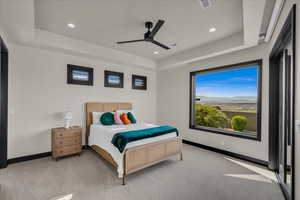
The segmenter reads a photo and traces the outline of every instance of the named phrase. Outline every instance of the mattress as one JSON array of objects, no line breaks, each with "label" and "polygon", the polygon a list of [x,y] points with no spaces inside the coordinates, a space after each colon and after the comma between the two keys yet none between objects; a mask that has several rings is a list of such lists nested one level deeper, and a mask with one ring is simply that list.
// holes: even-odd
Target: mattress
[{"label": "mattress", "polygon": [[[111,141],[113,137],[116,133],[134,130],[146,129],[149,128],[158,127],[158,125],[141,122],[141,123],[126,125],[119,125],[105,126],[98,124],[92,124],[90,127],[89,145],[96,145],[100,147],[109,153],[110,153],[115,162],[116,162],[118,166],[117,173],[118,171],[118,175],[121,179],[123,176],[123,155],[125,151],[122,154],[111,142]],[[155,137],[149,138],[144,139],[128,143],[125,148],[125,150],[129,148],[138,146],[158,141],[171,138],[177,137],[177,136],[176,132],[172,132],[167,134]]]}]

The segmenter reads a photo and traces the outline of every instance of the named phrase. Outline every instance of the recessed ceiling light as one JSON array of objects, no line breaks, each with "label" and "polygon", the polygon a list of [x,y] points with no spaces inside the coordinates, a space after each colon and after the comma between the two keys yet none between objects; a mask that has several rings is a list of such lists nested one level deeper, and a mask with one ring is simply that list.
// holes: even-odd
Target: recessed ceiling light
[{"label": "recessed ceiling light", "polygon": [[157,51],[152,52],[157,55],[158,54],[160,53]]},{"label": "recessed ceiling light", "polygon": [[199,1],[201,5],[204,10],[211,7],[212,5],[211,0],[197,0]]},{"label": "recessed ceiling light", "polygon": [[209,29],[209,32],[215,32],[217,30],[215,29],[217,28],[213,27]]},{"label": "recessed ceiling light", "polygon": [[75,28],[75,24],[72,23],[68,23],[68,27],[71,28]]}]

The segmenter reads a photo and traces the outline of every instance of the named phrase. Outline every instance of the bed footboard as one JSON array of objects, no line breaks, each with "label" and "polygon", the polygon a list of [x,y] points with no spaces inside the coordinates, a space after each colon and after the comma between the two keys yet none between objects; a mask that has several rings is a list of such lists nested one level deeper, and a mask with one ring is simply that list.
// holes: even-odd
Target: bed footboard
[{"label": "bed footboard", "polygon": [[123,185],[125,185],[125,176],[129,174],[154,164],[164,160],[171,156],[178,155],[180,156],[180,160],[182,160],[182,139],[178,137],[174,138],[173,138],[160,141],[131,148],[130,148],[125,151],[124,158],[123,166],[124,170],[123,179]]}]

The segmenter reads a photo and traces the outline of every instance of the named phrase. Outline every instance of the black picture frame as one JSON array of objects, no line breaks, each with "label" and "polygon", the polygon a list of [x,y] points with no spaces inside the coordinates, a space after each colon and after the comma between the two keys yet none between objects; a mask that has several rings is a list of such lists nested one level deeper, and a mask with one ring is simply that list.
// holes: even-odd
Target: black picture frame
[{"label": "black picture frame", "polygon": [[[68,64],[67,67],[67,84],[87,85],[92,86],[93,86],[93,73],[94,69],[89,67],[78,66],[76,65]],[[74,74],[75,70],[77,72],[81,72],[87,74],[88,76],[87,80],[82,79],[82,80],[74,78]]]},{"label": "black picture frame", "polygon": [[[246,62],[239,63],[222,66],[196,71],[190,72],[190,104],[189,111],[190,109],[189,120],[189,128],[192,129],[201,131],[205,131],[211,133],[219,134],[241,138],[247,139],[254,140],[261,142],[261,116],[262,88],[262,72],[263,60],[261,59],[257,59],[259,60],[254,60]],[[251,136],[253,135],[243,133],[243,134],[236,133],[235,131],[231,131],[214,128],[207,127],[194,125],[193,115],[194,115],[193,109],[194,93],[193,94],[194,88],[194,83],[193,85],[194,76],[199,73],[204,73],[218,71],[225,71],[227,70],[245,67],[254,64],[258,66],[258,77],[257,87],[258,85],[257,92],[257,135],[255,136]]]},{"label": "black picture frame", "polygon": [[[123,88],[124,86],[124,73],[120,72],[111,71],[105,70],[104,73],[104,86],[106,87],[119,88]],[[115,78],[119,80],[115,80],[116,82],[114,83],[114,80],[109,78]]]},{"label": "black picture frame", "polygon": [[[132,75],[132,89],[145,90],[147,90],[147,77],[145,76],[136,75]],[[137,84],[136,80],[137,81],[138,80],[143,82],[143,84],[141,85]]]}]

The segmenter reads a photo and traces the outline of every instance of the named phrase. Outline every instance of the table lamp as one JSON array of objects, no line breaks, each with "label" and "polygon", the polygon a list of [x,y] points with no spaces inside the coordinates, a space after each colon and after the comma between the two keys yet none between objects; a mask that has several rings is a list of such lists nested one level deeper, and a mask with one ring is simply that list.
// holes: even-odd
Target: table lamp
[{"label": "table lamp", "polygon": [[65,111],[63,115],[64,121],[64,127],[66,128],[70,128],[70,124],[72,117],[72,112],[70,111]]}]

